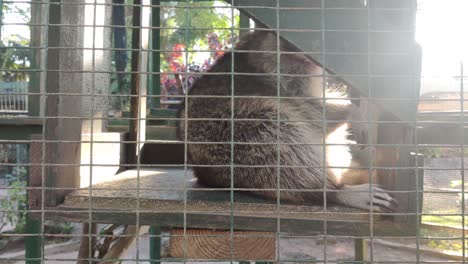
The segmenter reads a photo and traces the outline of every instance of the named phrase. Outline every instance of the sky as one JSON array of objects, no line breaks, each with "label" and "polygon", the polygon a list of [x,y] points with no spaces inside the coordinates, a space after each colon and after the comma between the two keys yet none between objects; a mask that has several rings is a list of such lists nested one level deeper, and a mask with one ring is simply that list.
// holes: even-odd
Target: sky
[{"label": "sky", "polygon": [[418,6],[416,30],[416,40],[422,47],[423,56],[422,61],[422,82],[421,93],[436,91],[453,91],[460,90],[460,83],[453,76],[460,76],[460,63],[468,63],[468,0],[418,0]]},{"label": "sky", "polygon": [[[4,42],[9,36],[17,34],[24,38],[30,39],[30,33],[29,26],[25,24],[29,21],[25,21],[21,18],[24,18],[18,14],[13,12],[11,13],[3,12],[3,21],[4,25],[2,27],[2,41]],[[31,5],[27,2],[31,2],[28,0],[21,0],[21,3],[7,3],[9,4],[4,3],[4,5],[8,5],[11,7],[15,6],[22,9],[26,9]],[[23,25],[13,25],[13,24],[23,23]]]}]

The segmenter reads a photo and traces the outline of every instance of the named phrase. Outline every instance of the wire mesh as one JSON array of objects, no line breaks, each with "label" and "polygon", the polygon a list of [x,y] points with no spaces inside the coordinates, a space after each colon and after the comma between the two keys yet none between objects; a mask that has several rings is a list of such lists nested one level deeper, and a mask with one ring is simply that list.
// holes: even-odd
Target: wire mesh
[{"label": "wire mesh", "polygon": [[[410,263],[465,263],[465,147],[463,54],[439,76],[421,75],[421,63],[427,62],[416,44],[417,14],[436,9],[424,0],[417,1],[233,0],[229,1],[103,0],[1,1],[0,101],[0,259],[8,263],[117,263],[205,262]],[[456,16],[456,8],[446,4],[444,11]],[[300,185],[288,186],[295,178],[304,179]],[[268,172],[272,183],[260,182]],[[398,200],[397,208],[390,208],[392,199]],[[306,160],[311,152],[316,160]],[[292,93],[287,89],[302,88]]]}]

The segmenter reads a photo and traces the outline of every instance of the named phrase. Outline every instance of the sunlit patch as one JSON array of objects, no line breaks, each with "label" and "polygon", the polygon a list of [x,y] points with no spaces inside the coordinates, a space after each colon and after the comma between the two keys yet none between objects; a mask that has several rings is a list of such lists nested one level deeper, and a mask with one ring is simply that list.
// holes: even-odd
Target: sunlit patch
[{"label": "sunlit patch", "polygon": [[350,105],[351,103],[351,101],[343,95],[343,93],[339,91],[327,91],[326,96],[326,98],[330,98],[332,99],[327,99],[327,103],[333,104],[336,105]]},{"label": "sunlit patch", "polygon": [[[166,173],[168,172],[146,169],[142,169],[137,172],[133,170],[129,170],[116,175],[108,173],[108,169],[105,167],[93,166],[92,183],[93,185],[103,183],[110,182],[114,182],[122,180],[130,179],[135,178],[133,179],[142,178]],[[84,188],[89,187],[90,177],[81,177],[80,188]],[[89,166],[87,169],[89,170]]]},{"label": "sunlit patch", "polygon": [[334,174],[338,182],[341,182],[342,176],[348,169],[351,164],[352,158],[348,145],[351,144],[355,144],[356,142],[345,139],[349,135],[348,128],[348,124],[345,123],[340,126],[334,131],[327,136],[326,141],[327,144],[341,144],[339,145],[328,145],[326,151],[327,165],[331,167],[331,170]]}]

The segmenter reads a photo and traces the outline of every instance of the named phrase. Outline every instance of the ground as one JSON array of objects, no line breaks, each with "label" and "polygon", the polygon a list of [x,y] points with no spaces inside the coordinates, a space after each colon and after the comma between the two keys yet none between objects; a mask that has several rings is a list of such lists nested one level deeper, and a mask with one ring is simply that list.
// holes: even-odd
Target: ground
[{"label": "ground", "polygon": [[[346,261],[352,260],[354,256],[354,241],[348,238],[344,239],[340,239],[328,237],[326,249],[322,239],[293,238],[283,239],[280,242],[280,257],[288,262],[292,262],[324,263],[326,262],[314,262],[324,260],[324,251],[327,253],[326,257],[327,261],[334,263],[338,260]],[[380,241],[373,241],[372,246],[368,245],[368,255],[366,259],[381,262],[390,261],[398,261],[398,263],[415,263],[417,259],[416,251],[382,244]],[[79,241],[77,239],[52,247],[48,246],[45,250],[45,263],[50,264],[57,264],[62,263],[67,264],[76,263],[76,259],[79,245]],[[129,260],[121,263],[136,263],[137,253],[142,260],[137,263],[148,263],[150,262],[144,260],[149,257],[149,242],[147,236],[139,240],[138,253],[135,245],[124,258]],[[438,256],[428,252],[420,252],[419,257],[419,261],[429,261],[443,263],[447,263],[450,259],[446,257]],[[12,253],[0,255],[1,258],[24,258],[24,252],[18,252]],[[2,263],[9,264],[17,264],[24,263],[23,259],[16,261],[2,261]],[[167,261],[166,263],[176,263]],[[372,257],[369,255],[372,251]],[[196,263],[204,263],[202,262],[193,262]]]}]

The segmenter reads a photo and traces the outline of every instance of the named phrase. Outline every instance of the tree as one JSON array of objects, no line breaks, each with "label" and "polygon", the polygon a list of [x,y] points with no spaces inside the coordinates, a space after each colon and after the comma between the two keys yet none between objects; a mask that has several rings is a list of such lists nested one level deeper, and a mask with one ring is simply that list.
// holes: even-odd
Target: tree
[{"label": "tree", "polygon": [[191,1],[188,6],[186,2],[170,2],[168,7],[161,9],[161,26],[164,30],[161,33],[161,49],[169,52],[161,52],[161,72],[163,72],[161,79],[162,95],[181,95],[185,93],[188,88],[186,84],[191,85],[195,79],[195,75],[186,75],[185,72],[192,72],[205,71],[223,54],[224,50],[228,49],[236,42],[238,34],[238,30],[232,30],[232,25],[238,25],[239,21],[239,16],[237,10],[232,17],[230,6],[220,1],[200,2],[195,2]]},{"label": "tree", "polygon": [[[26,71],[30,67],[31,51],[29,48],[30,43],[29,38],[29,33],[26,37],[20,34],[16,33],[6,35],[4,33],[0,43],[0,66],[2,69],[2,78],[4,82],[27,81],[29,77]],[[14,19],[16,23],[29,23],[31,17],[30,14],[30,5],[25,3],[11,3],[9,4],[3,4],[2,9],[1,21],[2,25],[6,17]],[[2,26],[2,31],[8,26]]]},{"label": "tree", "polygon": [[30,67],[31,51],[28,47],[29,45],[29,40],[22,37],[18,35],[13,35],[8,37],[6,45],[2,43],[0,45],[0,63],[2,70],[2,80],[5,82],[28,81],[29,77],[27,71]]}]

